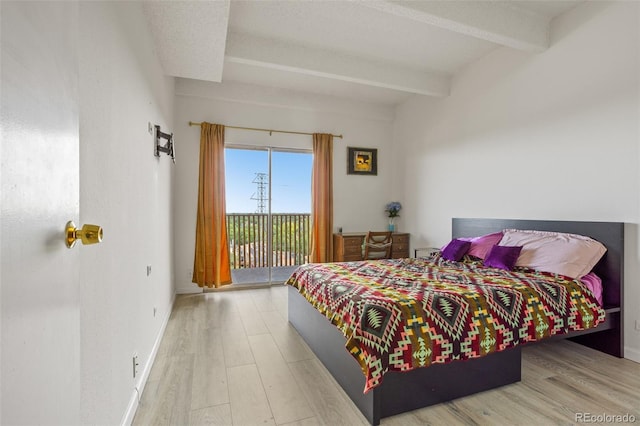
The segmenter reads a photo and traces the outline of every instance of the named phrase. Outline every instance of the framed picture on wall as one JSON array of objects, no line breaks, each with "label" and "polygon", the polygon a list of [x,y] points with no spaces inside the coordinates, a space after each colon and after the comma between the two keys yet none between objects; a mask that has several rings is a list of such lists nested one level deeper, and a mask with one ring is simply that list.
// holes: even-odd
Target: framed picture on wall
[{"label": "framed picture on wall", "polygon": [[366,148],[348,147],[348,155],[347,174],[362,175],[377,175],[377,149]]}]

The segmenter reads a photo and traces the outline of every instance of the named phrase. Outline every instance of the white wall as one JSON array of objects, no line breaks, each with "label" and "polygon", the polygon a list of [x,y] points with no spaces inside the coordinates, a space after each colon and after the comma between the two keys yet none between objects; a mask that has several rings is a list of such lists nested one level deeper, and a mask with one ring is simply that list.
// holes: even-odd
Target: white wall
[{"label": "white wall", "polygon": [[393,185],[404,188],[406,203],[405,220],[412,235],[414,246],[439,246],[450,239],[451,217],[488,217],[569,220],[621,221],[635,224],[627,239],[625,266],[625,355],[640,362],[640,333],[634,330],[634,320],[640,321],[640,276],[638,264],[638,232],[640,192],[639,167],[640,122],[639,83],[640,4],[634,2],[606,3],[589,1],[553,21],[552,43],[548,51],[535,55],[499,48],[461,71],[454,79],[450,97],[440,100],[414,98],[397,108],[394,137],[399,149],[395,168],[403,173]]},{"label": "white wall", "polygon": [[[334,228],[343,227],[343,233],[385,228],[384,204],[399,198],[390,183],[393,175],[392,162],[393,110],[390,108],[314,95],[302,95],[287,91],[230,83],[220,84],[178,79],[176,84],[175,119],[175,135],[177,142],[177,160],[175,182],[175,254],[176,288],[179,293],[199,291],[198,287],[191,283],[195,235],[195,219],[197,203],[198,165],[200,127],[189,127],[188,121],[200,122],[205,121],[227,125],[311,132],[343,134],[343,139],[334,138]],[[272,137],[267,133],[227,129],[225,139],[227,144],[237,144],[312,149],[312,137],[274,133]],[[346,174],[347,146],[378,148],[378,176],[355,176]]]},{"label": "white wall", "polygon": [[[136,405],[136,386],[140,387],[154,347],[168,317],[174,295],[172,249],[172,183],[173,165],[165,153],[159,158],[154,157],[154,138],[148,131],[148,123],[159,124],[164,132],[173,132],[173,100],[174,80],[163,76],[139,2],[80,2],[79,42],[80,100],[80,222],[100,224],[104,229],[104,240],[100,245],[75,248],[81,251],[81,404],[81,420],[83,424],[117,424],[129,420]],[[140,373],[135,380],[132,373],[132,355],[139,354]],[[152,273],[147,277],[146,266],[151,265]]]}]

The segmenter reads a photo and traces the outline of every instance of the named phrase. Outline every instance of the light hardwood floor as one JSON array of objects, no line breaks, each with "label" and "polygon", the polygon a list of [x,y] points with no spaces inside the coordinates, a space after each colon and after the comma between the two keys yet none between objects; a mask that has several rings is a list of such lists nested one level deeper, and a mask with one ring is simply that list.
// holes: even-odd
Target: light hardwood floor
[{"label": "light hardwood floor", "polygon": [[[364,418],[287,321],[287,294],[284,285],[267,288],[178,296],[133,423],[142,425],[367,425]],[[612,357],[567,341],[524,346],[521,382],[446,403],[383,419],[381,425],[491,425],[578,424],[576,413],[596,415],[632,415],[640,423],[640,364]]]}]

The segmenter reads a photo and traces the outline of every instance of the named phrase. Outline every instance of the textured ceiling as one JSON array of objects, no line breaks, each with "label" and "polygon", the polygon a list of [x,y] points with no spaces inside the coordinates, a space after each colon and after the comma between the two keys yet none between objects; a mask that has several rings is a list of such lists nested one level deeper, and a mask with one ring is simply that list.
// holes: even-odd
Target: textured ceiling
[{"label": "textured ceiling", "polygon": [[576,6],[580,0],[546,1],[535,0],[519,1],[390,1],[386,0],[298,1],[273,0],[269,1],[218,0],[214,1],[145,2],[144,8],[165,74],[180,77],[218,82],[231,81],[343,97],[376,103],[395,104],[414,94],[448,96],[451,77],[462,68],[500,46],[536,53],[548,48],[550,22],[556,16]]},{"label": "textured ceiling", "polygon": [[143,2],[143,9],[151,30],[158,55],[166,75],[195,79],[215,81],[220,81],[222,77],[229,12],[229,1],[156,1],[158,2]]}]

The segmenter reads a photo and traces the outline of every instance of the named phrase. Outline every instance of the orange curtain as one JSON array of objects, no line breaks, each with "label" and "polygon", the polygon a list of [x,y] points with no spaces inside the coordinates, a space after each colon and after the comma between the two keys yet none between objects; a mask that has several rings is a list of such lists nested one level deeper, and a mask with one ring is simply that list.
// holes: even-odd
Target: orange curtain
[{"label": "orange curtain", "polygon": [[331,262],[333,257],[333,200],[332,157],[333,136],[329,134],[321,134],[315,133],[313,137],[313,159],[312,178],[311,235],[310,262]]},{"label": "orange curtain", "polygon": [[229,252],[226,227],[225,178],[224,155],[224,142],[225,126],[207,123],[201,123],[201,129],[198,200],[194,265],[192,282],[196,283],[201,287],[217,287],[231,283]]}]

